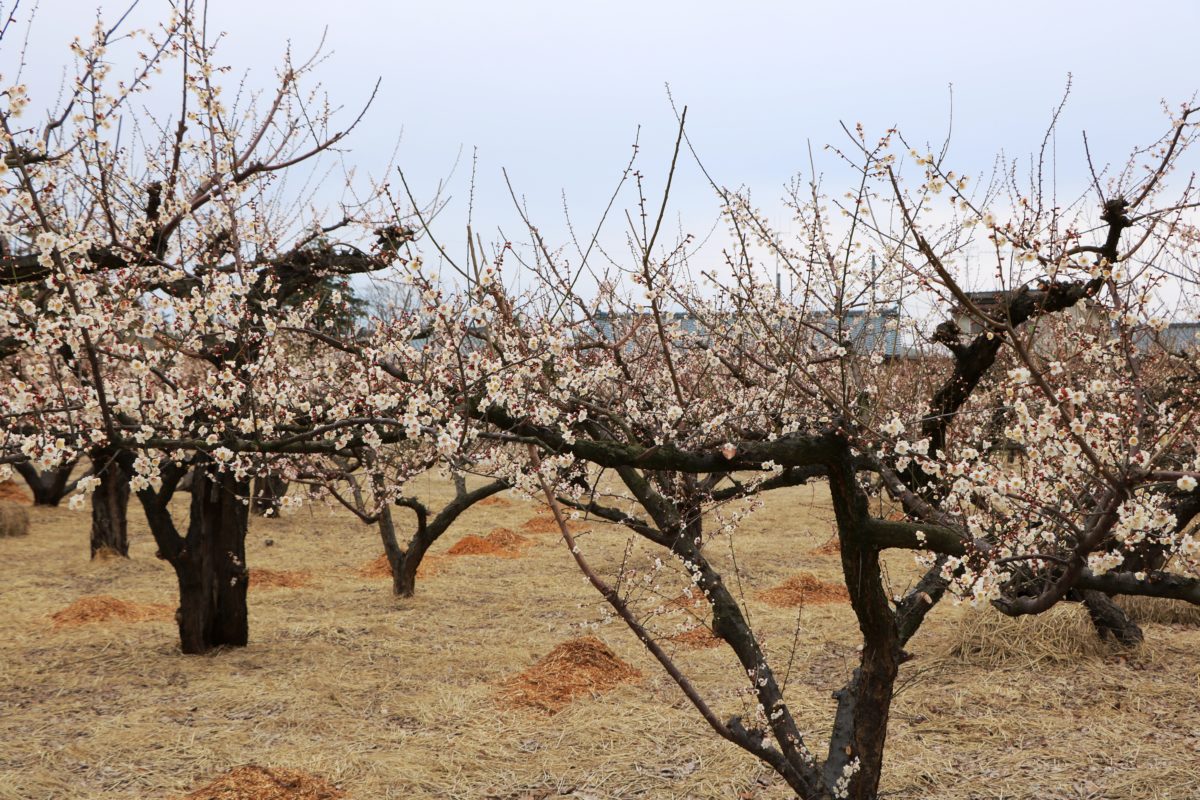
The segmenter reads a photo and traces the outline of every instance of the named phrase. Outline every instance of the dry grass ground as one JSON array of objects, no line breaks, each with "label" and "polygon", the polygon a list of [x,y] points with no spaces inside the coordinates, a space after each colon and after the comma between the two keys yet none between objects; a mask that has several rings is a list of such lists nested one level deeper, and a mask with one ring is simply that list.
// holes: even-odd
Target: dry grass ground
[{"label": "dry grass ground", "polygon": [[[603,624],[599,599],[579,575],[556,535],[532,535],[527,520],[545,515],[532,503],[505,498],[469,512],[433,552],[436,562],[409,601],[392,597],[386,573],[360,574],[381,551],[375,531],[332,509],[311,508],[280,519],[254,519],[248,543],[252,642],[248,648],[198,658],[179,655],[173,621],[174,577],[133,512],[131,559],[87,560],[87,513],[33,508],[30,536],[0,539],[0,665],[0,800],[222,798],[474,798],[540,800],[548,797],[767,800],[789,796],[758,764],[712,734],[632,636],[617,624]],[[894,708],[884,788],[889,798],[1195,799],[1200,793],[1200,635],[1195,618],[1143,604],[1147,644],[1135,654],[1116,652],[1095,641],[1079,608],[1068,605],[1040,618],[1012,621],[944,603],[910,645]],[[832,521],[820,487],[777,494],[738,536],[734,555],[726,539],[709,544],[713,557],[726,565],[735,554],[741,578],[732,581],[781,671],[795,643],[787,690],[796,718],[819,746],[831,723],[831,692],[847,678],[855,660],[856,627],[844,600],[776,608],[759,595],[800,575],[835,583],[840,564],[829,543]],[[722,714],[745,711],[744,679],[726,647],[706,647],[701,623],[676,582],[646,593],[639,603],[661,608],[654,627]],[[601,694],[586,690],[552,714],[510,703],[515,676],[545,676],[568,649],[560,644],[595,636],[628,671]],[[654,557],[612,528],[593,526],[581,541],[594,562],[610,575],[621,561],[644,568]],[[528,538],[510,557],[446,554],[466,534],[485,536],[501,526]],[[916,573],[909,555],[889,557],[890,580],[899,592]],[[66,625],[53,617],[84,598],[116,598],[118,605],[92,600]],[[425,497],[448,496],[439,481],[422,478],[416,487]],[[617,663],[595,648],[590,668],[602,671]]]}]

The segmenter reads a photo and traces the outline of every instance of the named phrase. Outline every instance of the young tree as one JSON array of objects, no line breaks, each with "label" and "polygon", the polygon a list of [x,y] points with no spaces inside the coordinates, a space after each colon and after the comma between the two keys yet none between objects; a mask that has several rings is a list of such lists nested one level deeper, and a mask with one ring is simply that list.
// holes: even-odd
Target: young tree
[{"label": "young tree", "polygon": [[[417,573],[428,550],[453,524],[460,516],[475,504],[510,487],[500,479],[468,491],[465,475],[459,471],[452,474],[455,496],[435,512],[422,500],[401,493],[408,480],[418,474],[434,469],[441,461],[437,453],[426,451],[415,441],[388,448],[371,449],[357,448],[354,459],[335,459],[319,473],[319,479],[313,481],[366,524],[377,525],[383,549],[392,575],[394,595],[408,597],[415,595]],[[407,508],[413,513],[414,531],[406,545],[401,547],[392,506]]]}]

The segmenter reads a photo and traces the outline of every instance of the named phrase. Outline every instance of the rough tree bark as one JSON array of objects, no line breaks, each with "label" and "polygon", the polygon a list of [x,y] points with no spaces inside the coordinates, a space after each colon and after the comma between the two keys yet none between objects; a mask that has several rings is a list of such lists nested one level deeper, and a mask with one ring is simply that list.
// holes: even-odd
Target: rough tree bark
[{"label": "rough tree bark", "polygon": [[127,511],[130,494],[130,474],[113,452],[105,449],[97,449],[91,453],[94,473],[101,481],[91,496],[92,510],[92,522],[90,544],[92,559],[105,553],[128,557]]},{"label": "rough tree bark", "polygon": [[177,616],[183,653],[203,653],[221,646],[245,646],[248,641],[247,593],[249,576],[245,561],[245,543],[248,519],[248,482],[208,467],[197,470],[192,496],[187,545],[172,562],[178,577],[180,589],[180,605]]},{"label": "rough tree bark", "polygon": [[901,638],[897,615],[892,610],[883,584],[879,548],[865,541],[864,531],[869,519],[867,499],[859,487],[848,448],[843,458],[829,462],[829,484],[837,523],[845,581],[863,638],[863,647],[860,663],[848,685],[834,694],[838,703],[828,757],[823,768],[827,785],[834,785],[847,767],[856,764],[846,797],[856,800],[873,800],[877,797],[894,685],[902,658]]},{"label": "rough tree bark", "polygon": [[188,465],[170,465],[162,470],[163,484],[158,491],[148,488],[137,492],[159,549],[157,555],[170,563],[175,570],[180,590],[180,604],[176,614],[182,651],[186,654],[202,654],[224,646],[245,646],[248,641],[247,593],[249,574],[245,561],[245,543],[248,521],[249,482],[226,472],[218,472],[210,462],[195,466],[187,534],[180,536],[167,504]]}]

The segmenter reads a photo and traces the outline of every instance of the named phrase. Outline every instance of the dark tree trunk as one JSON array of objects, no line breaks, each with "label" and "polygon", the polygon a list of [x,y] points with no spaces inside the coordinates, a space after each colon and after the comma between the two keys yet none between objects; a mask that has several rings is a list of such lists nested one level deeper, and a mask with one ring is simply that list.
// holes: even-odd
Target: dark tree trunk
[{"label": "dark tree trunk", "polygon": [[91,454],[94,472],[101,482],[92,495],[91,557],[106,553],[128,558],[127,512],[130,493],[130,475],[110,451],[98,450]]},{"label": "dark tree trunk", "polygon": [[34,505],[51,506],[58,506],[63,498],[74,489],[76,482],[68,480],[77,462],[72,460],[56,469],[40,471],[27,462],[21,462],[13,465],[15,470],[23,477],[31,492]]},{"label": "dark tree trunk", "polygon": [[[390,508],[385,506],[381,511],[378,523],[380,534],[386,557],[392,573],[394,594],[403,597],[412,597],[415,592],[416,573],[428,545],[414,549],[412,542],[407,550],[401,549],[396,536],[394,523]],[[418,528],[418,533],[426,527],[422,523]],[[420,537],[414,537],[414,542]]]},{"label": "dark tree trunk", "polygon": [[245,646],[248,641],[247,589],[249,576],[245,561],[245,541],[248,519],[248,484],[229,473],[216,472],[210,465],[196,468],[193,487],[188,534],[183,548],[172,561],[180,585],[180,606],[176,614],[183,653],[200,654],[222,646]]},{"label": "dark tree trunk", "polygon": [[287,493],[289,486],[288,482],[278,476],[270,475],[255,479],[254,483],[253,498],[250,509],[253,514],[260,516],[278,516],[283,498]]},{"label": "dark tree trunk", "polygon": [[1083,602],[1098,633],[1102,639],[1112,636],[1118,643],[1126,647],[1134,647],[1142,643],[1144,635],[1137,623],[1128,616],[1125,611],[1106,594],[1093,590],[1083,590],[1081,593]]},{"label": "dark tree trunk", "polygon": [[844,577],[863,638],[863,648],[859,665],[848,685],[834,694],[839,703],[824,772],[827,785],[833,786],[856,759],[858,764],[844,795],[849,800],[876,800],[881,776],[893,690],[902,656],[900,631],[883,585],[879,548],[860,541],[862,531],[869,518],[866,497],[860,489],[848,450],[842,457],[829,463],[829,483],[838,528]]}]

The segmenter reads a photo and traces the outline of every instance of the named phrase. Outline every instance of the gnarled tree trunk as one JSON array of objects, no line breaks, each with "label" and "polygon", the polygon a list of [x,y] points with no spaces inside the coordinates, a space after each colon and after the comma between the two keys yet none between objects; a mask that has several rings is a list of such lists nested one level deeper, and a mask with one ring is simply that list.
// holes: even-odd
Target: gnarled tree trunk
[{"label": "gnarled tree trunk", "polygon": [[166,464],[162,469],[162,486],[157,490],[146,488],[137,492],[159,550],[157,555],[170,563],[175,570],[180,590],[180,604],[176,614],[182,652],[189,654],[202,654],[223,646],[245,646],[248,641],[247,591],[249,574],[245,562],[245,538],[247,534],[249,483],[227,472],[218,472],[212,463],[200,463],[192,469],[191,505],[186,536],[180,536],[167,505],[190,466],[185,464]]},{"label": "gnarled tree trunk", "polygon": [[[463,476],[455,475],[455,497],[430,521],[427,506],[412,498],[403,498],[396,501],[397,505],[411,508],[416,516],[416,529],[405,550],[400,548],[390,507],[384,506],[376,519],[387,559],[393,576],[393,591],[397,596],[410,597],[414,595],[417,572],[429,547],[440,538],[460,515],[477,502],[508,488],[509,484],[504,481],[495,481],[472,491],[468,491]],[[382,487],[377,484],[376,491],[381,493]]]},{"label": "gnarled tree trunk", "polygon": [[221,646],[245,646],[248,641],[247,591],[249,576],[245,561],[245,542],[248,520],[248,483],[227,472],[216,472],[210,464],[196,468],[192,493],[189,526],[184,548],[172,561],[179,581],[180,605],[176,614],[183,653],[204,653]]}]

